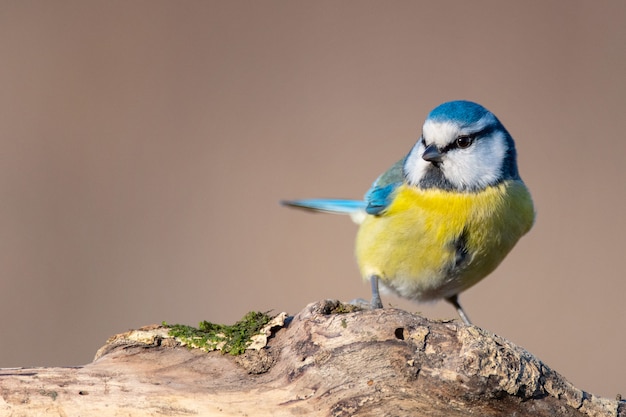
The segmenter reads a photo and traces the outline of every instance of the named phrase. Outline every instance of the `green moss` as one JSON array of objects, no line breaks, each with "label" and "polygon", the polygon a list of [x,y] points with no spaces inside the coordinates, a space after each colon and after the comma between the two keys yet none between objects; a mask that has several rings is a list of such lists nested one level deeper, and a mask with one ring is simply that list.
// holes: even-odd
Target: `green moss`
[{"label": "green moss", "polygon": [[336,301],[338,302],[331,303],[325,306],[326,308],[323,314],[347,314],[363,310],[361,306],[350,304],[346,304]]},{"label": "green moss", "polygon": [[206,321],[200,322],[198,328],[181,324],[167,325],[164,321],[163,325],[169,327],[169,335],[175,338],[185,345],[194,348],[198,348],[207,351],[220,350],[224,353],[228,353],[232,355],[238,355],[244,353],[247,347],[250,343],[250,338],[258,333],[272,318],[267,313],[255,312],[249,312],[239,321],[232,325],[227,325],[217,324]]}]

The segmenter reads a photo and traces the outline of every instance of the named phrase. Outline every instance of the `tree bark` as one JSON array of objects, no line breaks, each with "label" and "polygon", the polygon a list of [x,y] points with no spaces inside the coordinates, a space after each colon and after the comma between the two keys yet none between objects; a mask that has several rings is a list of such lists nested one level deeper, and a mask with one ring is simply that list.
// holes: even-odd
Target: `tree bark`
[{"label": "tree bark", "polygon": [[80,415],[115,416],[163,415],[168,416],[210,415],[227,416],[280,416],[303,415],[338,416],[503,416],[626,416],[626,402],[596,397],[575,387],[525,350],[487,331],[453,321],[431,321],[417,315],[396,309],[349,311],[337,301],[324,301],[312,304],[274,330],[265,347],[237,356],[186,348],[167,336],[167,328],[152,326],[111,338],[89,365],[69,368],[10,368],[0,370],[0,414],[10,416],[76,416]]}]

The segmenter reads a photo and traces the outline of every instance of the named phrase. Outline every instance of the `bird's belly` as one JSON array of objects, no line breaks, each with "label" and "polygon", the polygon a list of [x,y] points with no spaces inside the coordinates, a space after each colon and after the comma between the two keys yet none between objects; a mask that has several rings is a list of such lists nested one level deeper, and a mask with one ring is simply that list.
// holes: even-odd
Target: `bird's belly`
[{"label": "bird's belly", "polygon": [[529,230],[533,222],[534,212],[529,194],[522,183],[513,181],[475,193],[458,193],[434,190],[418,190],[408,186],[401,186],[393,202],[382,216],[367,216],[359,230],[356,245],[356,255],[362,275],[366,280],[374,274],[379,277],[383,286],[403,297],[418,300],[427,300],[449,297],[470,287],[494,270],[523,234]]}]

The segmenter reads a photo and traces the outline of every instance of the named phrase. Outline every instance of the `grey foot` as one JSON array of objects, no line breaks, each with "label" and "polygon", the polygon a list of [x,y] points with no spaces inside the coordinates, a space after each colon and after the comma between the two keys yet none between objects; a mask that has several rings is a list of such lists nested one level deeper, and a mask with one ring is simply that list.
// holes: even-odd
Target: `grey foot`
[{"label": "grey foot", "polygon": [[381,301],[379,298],[377,304],[375,300],[370,301],[360,298],[357,299],[354,299],[349,302],[349,304],[356,306],[364,310],[370,310],[376,309],[383,308],[383,306]]}]

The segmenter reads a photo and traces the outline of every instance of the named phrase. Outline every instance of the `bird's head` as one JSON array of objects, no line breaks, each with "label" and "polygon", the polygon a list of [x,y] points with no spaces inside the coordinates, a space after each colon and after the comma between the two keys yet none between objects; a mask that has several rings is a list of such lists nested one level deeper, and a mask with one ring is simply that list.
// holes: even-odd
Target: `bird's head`
[{"label": "bird's head", "polygon": [[408,155],[403,168],[406,179],[410,184],[423,188],[435,188],[460,191],[477,191],[509,179],[519,179],[514,141],[499,120],[489,111],[480,105],[469,101],[453,101],[442,104],[431,111],[424,123],[421,137]]}]

